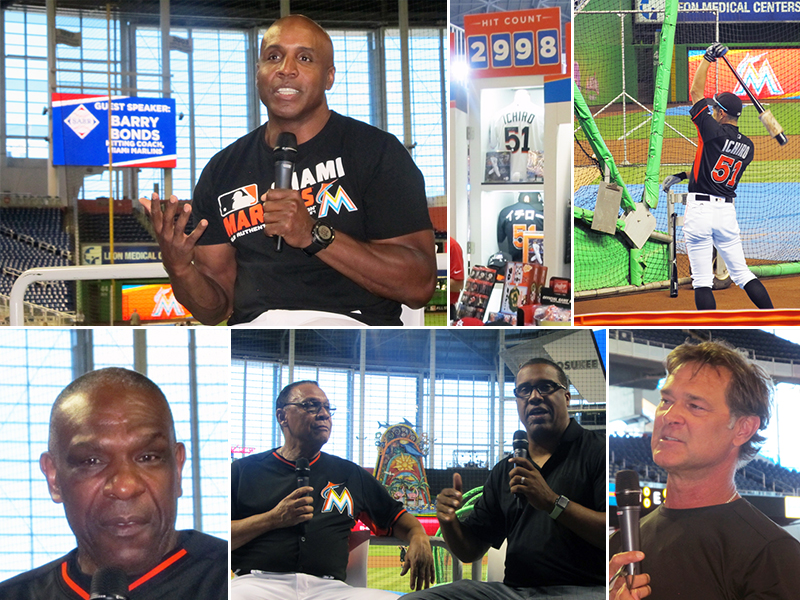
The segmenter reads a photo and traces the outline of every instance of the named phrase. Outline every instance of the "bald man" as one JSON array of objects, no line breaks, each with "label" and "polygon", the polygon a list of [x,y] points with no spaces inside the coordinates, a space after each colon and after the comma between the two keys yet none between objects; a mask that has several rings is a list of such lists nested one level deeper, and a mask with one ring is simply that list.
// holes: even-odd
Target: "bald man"
[{"label": "bald man", "polygon": [[[293,326],[310,325],[400,325],[401,304],[417,309],[428,303],[435,289],[436,271],[433,229],[429,218],[423,177],[406,150],[393,135],[329,110],[325,93],[334,85],[335,71],[331,38],[317,23],[298,14],[276,20],[262,40],[256,80],[260,97],[268,112],[268,121],[213,157],[202,173],[190,205],[179,205],[175,195],[163,206],[156,194],[142,202],[149,212],[177,299],[204,323]],[[275,151],[280,133],[293,133],[298,143],[291,189],[274,189]],[[188,235],[184,234],[191,214],[194,230]]]},{"label": "bald man", "polygon": [[227,542],[193,530],[175,531],[178,497],[182,496],[181,472],[186,456],[185,446],[176,440],[171,410],[161,390],[145,376],[125,369],[107,368],[84,374],[64,389],[58,396],[51,411],[48,449],[39,460],[53,501],[64,505],[66,517],[77,541],[77,548],[59,559],[0,584],[0,598],[7,600],[87,600],[92,576],[101,568],[114,567],[124,571],[131,600],[187,599],[220,600],[227,598]]}]

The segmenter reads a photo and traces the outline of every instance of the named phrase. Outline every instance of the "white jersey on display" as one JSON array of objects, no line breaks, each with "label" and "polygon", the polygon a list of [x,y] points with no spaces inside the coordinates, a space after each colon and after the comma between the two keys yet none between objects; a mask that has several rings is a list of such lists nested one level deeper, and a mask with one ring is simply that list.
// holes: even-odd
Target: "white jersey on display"
[{"label": "white jersey on display", "polygon": [[544,147],[542,113],[540,108],[531,101],[529,93],[525,90],[518,90],[512,103],[501,110],[499,116],[494,119],[489,136],[489,147],[500,151],[505,150],[511,152],[511,181],[527,180],[528,152],[544,152]]}]

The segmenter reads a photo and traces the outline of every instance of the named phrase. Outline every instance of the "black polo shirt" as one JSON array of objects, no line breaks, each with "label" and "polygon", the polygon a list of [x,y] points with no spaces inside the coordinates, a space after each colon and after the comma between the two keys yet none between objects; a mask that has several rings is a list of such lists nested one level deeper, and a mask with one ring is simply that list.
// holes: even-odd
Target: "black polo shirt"
[{"label": "black polo shirt", "polygon": [[[392,526],[405,511],[401,503],[393,499],[371,474],[350,461],[320,452],[310,463],[310,484],[314,489],[314,515],[304,528],[300,525],[272,530],[231,552],[232,569],[240,575],[255,570],[307,574],[344,580],[346,576],[349,534],[356,521],[360,520],[378,535],[391,535]],[[239,520],[271,510],[284,498],[298,487],[294,462],[288,461],[273,450],[234,461],[231,468],[231,520]]]},{"label": "black polo shirt", "polygon": [[[604,585],[605,550],[596,548],[542,511],[523,501],[522,510],[517,509],[516,497],[510,493],[509,474],[515,465],[504,458],[492,470],[473,511],[466,516],[462,523],[479,538],[497,548],[508,538],[504,583],[513,587],[524,587],[566,585]],[[597,432],[584,430],[573,418],[569,423],[556,450],[540,471],[552,490],[587,508],[602,512],[606,511],[606,476],[605,441]]]}]

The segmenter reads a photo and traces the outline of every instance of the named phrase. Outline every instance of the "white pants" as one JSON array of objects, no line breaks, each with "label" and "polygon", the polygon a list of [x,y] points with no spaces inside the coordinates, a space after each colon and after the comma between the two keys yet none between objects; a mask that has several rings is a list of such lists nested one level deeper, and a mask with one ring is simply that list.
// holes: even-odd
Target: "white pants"
[{"label": "white pants", "polygon": [[365,323],[343,314],[309,310],[289,310],[278,309],[266,311],[250,322],[233,326],[235,327],[271,326],[284,327],[307,326],[312,327],[331,326],[354,327],[368,327]]},{"label": "white pants", "polygon": [[715,245],[723,258],[733,281],[741,288],[756,277],[747,266],[742,247],[739,228],[733,203],[706,201],[699,201],[689,198],[687,202],[683,231],[692,272],[692,288],[712,287],[714,278],[713,265],[713,249]]},{"label": "white pants", "polygon": [[398,600],[399,594],[372,589],[352,587],[341,581],[304,574],[284,573],[257,573],[234,578],[231,582],[230,593],[231,600]]}]

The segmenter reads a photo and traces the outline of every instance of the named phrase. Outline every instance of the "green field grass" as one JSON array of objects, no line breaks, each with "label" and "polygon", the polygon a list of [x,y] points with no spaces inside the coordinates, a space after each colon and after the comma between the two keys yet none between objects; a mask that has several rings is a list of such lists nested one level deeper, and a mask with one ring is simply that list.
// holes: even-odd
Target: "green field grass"
[{"label": "green field grass", "polygon": [[[395,546],[370,546],[367,579],[367,588],[387,590],[406,593],[410,591],[408,574],[400,578],[401,564],[399,557],[399,549]],[[451,581],[451,564],[445,564],[446,581],[438,583],[447,583]],[[469,577],[471,567],[465,566],[465,577]],[[483,577],[485,581],[486,565],[486,559],[484,556]]]},{"label": "green field grass", "polygon": [[[789,160],[785,161],[753,162],[747,169],[741,183],[772,183],[778,181],[775,174],[780,174],[780,181],[800,181],[800,160]],[[646,166],[634,166],[630,167],[620,166],[619,170],[624,182],[628,184],[644,184]],[[658,181],[662,182],[666,177],[680,171],[682,166],[670,165],[660,167]],[[599,184],[602,179],[598,176],[591,184]],[[683,170],[688,170],[692,165],[683,165]]]}]

